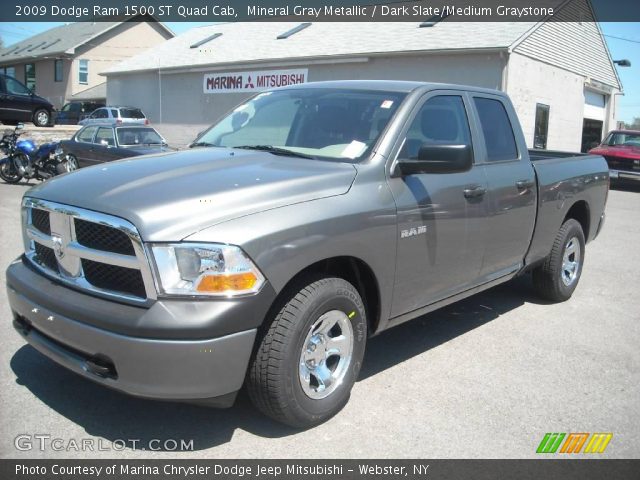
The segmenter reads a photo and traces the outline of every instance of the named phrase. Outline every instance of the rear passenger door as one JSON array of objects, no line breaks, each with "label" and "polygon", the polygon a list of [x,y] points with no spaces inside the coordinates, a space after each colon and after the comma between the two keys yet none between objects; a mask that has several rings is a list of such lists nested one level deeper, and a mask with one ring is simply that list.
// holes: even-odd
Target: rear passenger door
[{"label": "rear passenger door", "polygon": [[488,184],[487,207],[489,211],[487,247],[481,273],[482,281],[490,281],[520,269],[531,240],[535,223],[537,191],[535,173],[527,154],[527,149],[514,108],[505,96],[473,93],[474,114],[481,131],[481,140],[478,146],[478,162],[485,167]]},{"label": "rear passenger door", "polygon": [[[485,248],[487,208],[484,196],[487,186],[483,167],[474,164],[469,171],[437,174],[422,173],[391,177],[388,181],[397,207],[398,230],[397,263],[392,309],[392,316],[402,315],[472,287],[478,279]],[[469,99],[466,93],[458,91],[429,92],[416,106],[410,116],[392,155],[394,159],[416,159],[421,147],[441,144],[474,146],[477,134],[469,125]]]}]

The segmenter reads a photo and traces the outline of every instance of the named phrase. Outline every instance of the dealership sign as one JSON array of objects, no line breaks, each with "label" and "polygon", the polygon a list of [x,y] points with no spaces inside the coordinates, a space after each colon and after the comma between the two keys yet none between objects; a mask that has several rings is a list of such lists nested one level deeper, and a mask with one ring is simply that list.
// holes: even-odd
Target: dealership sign
[{"label": "dealership sign", "polygon": [[253,71],[229,73],[208,73],[204,75],[203,84],[203,89],[205,94],[214,93],[235,93],[260,91],[273,88],[291,85],[306,83],[308,75],[308,69],[296,69],[294,70],[279,70]]}]

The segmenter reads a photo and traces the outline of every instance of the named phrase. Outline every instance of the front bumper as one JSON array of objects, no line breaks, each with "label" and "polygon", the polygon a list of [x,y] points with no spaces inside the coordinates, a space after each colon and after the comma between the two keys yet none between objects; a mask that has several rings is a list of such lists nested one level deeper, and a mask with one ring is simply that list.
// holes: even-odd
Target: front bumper
[{"label": "front bumper", "polygon": [[621,179],[627,179],[631,180],[640,181],[640,171],[632,171],[624,170],[610,169],[610,179],[614,180]]},{"label": "front bumper", "polygon": [[[160,323],[166,321],[167,306],[157,302],[158,308],[143,309],[93,297],[56,284],[38,274],[19,260],[11,264],[7,272],[7,292],[16,330],[35,348],[56,362],[88,379],[132,395],[148,398],[203,403],[219,406],[229,406],[242,385],[256,334],[256,327],[211,338],[152,338],[120,333],[100,328],[74,318],[73,312],[77,311],[81,318],[90,304],[96,317],[107,316],[129,319],[135,328],[136,323],[152,323],[155,315]],[[183,313],[191,312],[198,318],[203,316],[199,309],[198,302],[182,302],[180,308]],[[222,311],[228,314],[235,311],[227,306]],[[168,331],[158,330],[168,337]]]}]

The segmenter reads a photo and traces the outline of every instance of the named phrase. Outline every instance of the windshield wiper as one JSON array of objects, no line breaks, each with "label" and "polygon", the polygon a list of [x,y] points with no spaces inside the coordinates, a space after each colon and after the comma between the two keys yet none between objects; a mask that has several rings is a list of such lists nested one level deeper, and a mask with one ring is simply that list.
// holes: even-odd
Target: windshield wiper
[{"label": "windshield wiper", "polygon": [[316,157],[287,149],[273,146],[269,145],[244,145],[240,146],[235,146],[231,148],[252,150],[265,151],[276,155],[291,156],[299,157],[300,158],[313,159]]},{"label": "windshield wiper", "polygon": [[204,142],[200,141],[201,142],[196,142],[191,144],[190,146],[193,147],[205,146],[206,147],[212,147],[217,146],[213,144],[208,142]]}]

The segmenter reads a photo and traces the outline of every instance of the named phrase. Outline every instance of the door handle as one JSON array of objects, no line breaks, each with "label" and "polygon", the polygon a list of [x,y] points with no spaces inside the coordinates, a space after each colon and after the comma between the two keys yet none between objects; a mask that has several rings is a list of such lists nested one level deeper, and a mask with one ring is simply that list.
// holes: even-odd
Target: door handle
[{"label": "door handle", "polygon": [[534,185],[534,181],[530,180],[520,180],[516,182],[516,187],[520,190],[525,190],[533,187]]},{"label": "door handle", "polygon": [[486,193],[486,189],[478,185],[474,186],[472,186],[464,189],[463,191],[465,198],[477,198],[481,197]]}]

